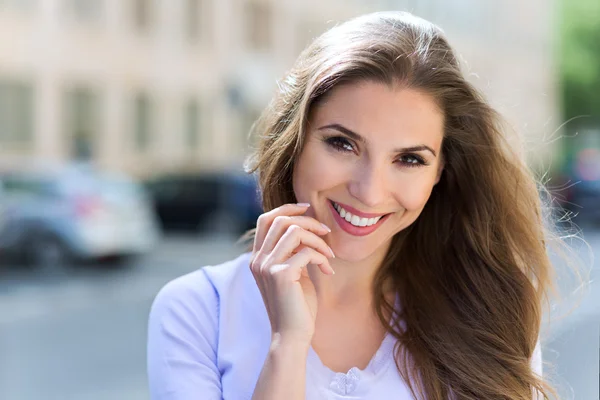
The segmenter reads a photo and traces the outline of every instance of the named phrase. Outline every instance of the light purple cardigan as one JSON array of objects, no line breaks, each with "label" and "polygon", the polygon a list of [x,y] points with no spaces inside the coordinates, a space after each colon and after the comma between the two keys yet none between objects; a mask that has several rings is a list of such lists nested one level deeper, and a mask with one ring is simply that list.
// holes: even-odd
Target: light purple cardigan
[{"label": "light purple cardigan", "polygon": [[[208,266],[169,282],[157,295],[150,312],[148,338],[148,370],[151,400],[218,400],[243,400],[251,398],[270,345],[270,325],[263,301],[248,266],[250,254],[246,253],[236,259],[217,266]],[[353,368],[346,373],[336,373],[324,366],[315,352],[310,348],[307,361],[306,399],[354,399],[379,400],[392,397],[398,400],[413,398],[406,384],[400,376],[394,363],[393,355],[394,337],[388,335],[365,370]],[[541,374],[541,353],[538,345],[532,361],[535,370]]]}]

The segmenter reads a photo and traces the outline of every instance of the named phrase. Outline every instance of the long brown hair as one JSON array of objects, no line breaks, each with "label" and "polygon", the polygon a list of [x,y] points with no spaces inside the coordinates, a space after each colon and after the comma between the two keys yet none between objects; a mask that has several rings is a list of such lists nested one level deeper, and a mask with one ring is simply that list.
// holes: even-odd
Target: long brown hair
[{"label": "long brown hair", "polygon": [[[462,74],[458,60],[440,29],[428,22],[407,13],[388,12],[365,15],[334,27],[319,37],[301,54],[293,68],[279,84],[278,92],[252,130],[259,138],[259,145],[249,170],[258,173],[265,211],[296,201],[292,186],[293,166],[302,150],[309,113],[313,105],[336,85],[363,80],[402,85],[429,94],[445,114],[445,129],[442,150],[445,162],[444,171],[421,215],[411,226],[396,235],[374,282],[375,306],[382,323],[398,340],[395,355],[397,367],[417,398],[434,400],[455,399],[492,399],[531,400],[534,390],[548,398],[553,391],[531,368],[531,358],[539,337],[543,308],[552,280],[552,267],[546,252],[548,233],[544,225],[545,217],[536,181],[516,146],[507,137],[499,116]],[[387,317],[394,309],[384,296],[384,282],[392,281],[403,305],[391,324]]]}]

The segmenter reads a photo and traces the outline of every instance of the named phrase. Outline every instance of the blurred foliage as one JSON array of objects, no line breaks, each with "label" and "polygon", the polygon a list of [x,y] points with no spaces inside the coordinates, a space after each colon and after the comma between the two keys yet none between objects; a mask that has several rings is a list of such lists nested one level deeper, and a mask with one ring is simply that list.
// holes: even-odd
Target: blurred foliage
[{"label": "blurred foliage", "polygon": [[562,0],[559,15],[561,19],[561,40],[560,57],[561,81],[561,94],[562,106],[564,121],[579,116],[592,116],[592,118],[581,118],[568,125],[567,129],[572,131],[580,127],[598,123],[600,119],[600,0]]}]

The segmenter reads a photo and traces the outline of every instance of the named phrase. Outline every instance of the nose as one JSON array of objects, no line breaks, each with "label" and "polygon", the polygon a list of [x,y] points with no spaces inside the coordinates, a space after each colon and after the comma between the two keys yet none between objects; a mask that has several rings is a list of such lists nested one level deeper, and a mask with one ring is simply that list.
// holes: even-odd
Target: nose
[{"label": "nose", "polygon": [[385,203],[390,191],[387,175],[388,171],[380,166],[378,166],[371,162],[367,162],[358,164],[349,183],[348,188],[350,195],[362,204],[371,209],[375,209]]}]

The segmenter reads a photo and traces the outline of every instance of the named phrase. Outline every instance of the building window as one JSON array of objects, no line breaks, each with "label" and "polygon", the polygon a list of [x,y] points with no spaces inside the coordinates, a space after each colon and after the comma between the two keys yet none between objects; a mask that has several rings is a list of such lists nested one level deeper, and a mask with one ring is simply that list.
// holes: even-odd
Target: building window
[{"label": "building window", "polygon": [[30,10],[37,4],[38,0],[0,0],[0,9],[4,7],[9,7],[13,9],[24,10],[28,11]]},{"label": "building window", "polygon": [[33,138],[34,120],[33,89],[31,85],[20,82],[0,81],[0,142],[7,144],[19,144],[31,142]]},{"label": "building window", "polygon": [[184,126],[185,140],[186,144],[189,149],[193,150],[197,148],[199,143],[200,125],[201,116],[200,115],[200,109],[198,101],[194,99],[187,101],[185,107]]},{"label": "building window", "polygon": [[135,97],[134,104],[134,122],[135,126],[134,131],[134,135],[135,145],[138,151],[143,151],[148,149],[151,138],[151,102],[149,96],[144,93],[140,93]]},{"label": "building window", "polygon": [[194,43],[201,41],[208,44],[212,38],[212,5],[211,0],[185,0],[184,28],[184,32],[185,37],[189,42]]},{"label": "building window", "polygon": [[142,31],[147,31],[151,26],[153,21],[154,13],[154,7],[153,0],[133,0],[133,4],[134,24],[137,30]]},{"label": "building window", "polygon": [[66,97],[66,132],[71,143],[71,155],[77,159],[89,159],[93,156],[99,125],[99,101],[98,96],[92,88],[80,86],[67,90]]},{"label": "building window", "polygon": [[185,12],[185,21],[186,33],[188,40],[195,41],[199,38],[200,34],[201,24],[201,12],[204,11],[200,9],[201,7],[201,0],[185,0],[186,7]]},{"label": "building window", "polygon": [[246,23],[247,32],[246,33],[249,48],[256,50],[268,50],[271,45],[272,10],[269,4],[265,3],[260,3],[256,1],[251,1],[245,4],[245,12],[244,16]]},{"label": "building window", "polygon": [[69,9],[69,13],[70,13],[80,20],[89,21],[97,21],[101,19],[104,6],[104,0],[67,0],[67,4]]}]

